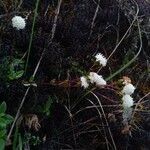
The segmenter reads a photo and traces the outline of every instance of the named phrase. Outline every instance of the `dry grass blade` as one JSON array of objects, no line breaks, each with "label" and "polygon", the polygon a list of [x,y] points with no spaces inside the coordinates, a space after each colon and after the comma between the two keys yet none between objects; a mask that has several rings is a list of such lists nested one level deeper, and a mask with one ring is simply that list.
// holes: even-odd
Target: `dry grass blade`
[{"label": "dry grass blade", "polygon": [[100,0],[98,0],[98,2],[95,12],[91,25],[91,26],[90,32],[89,39],[92,34],[94,26],[95,21],[99,10],[100,6],[99,7]]},{"label": "dry grass blade", "polygon": [[[107,150],[109,150],[109,148],[107,136],[105,130],[103,120],[102,123],[105,139],[106,141]],[[101,113],[94,103],[90,100],[88,100],[94,107],[95,105],[95,108],[98,112],[100,119],[101,120],[102,120],[102,116]]]},{"label": "dry grass blade", "polygon": [[96,98],[101,108],[102,113],[104,117],[106,124],[108,127],[108,131],[110,135],[110,139],[111,138],[114,150],[118,150],[117,149],[113,136],[111,132],[111,130],[109,126],[109,124],[106,117],[103,107],[99,98],[91,91],[90,93]]},{"label": "dry grass blade", "polygon": [[7,141],[9,141],[11,135],[16,122],[20,114],[20,111],[23,105],[27,95],[30,89],[30,87],[28,87],[22,100],[18,109],[15,117],[12,125],[11,126],[10,130],[7,136]]},{"label": "dry grass blade", "polygon": [[132,124],[134,119],[133,119],[137,110],[138,107],[142,100],[148,96],[149,94],[150,96],[150,92],[148,93],[144,96],[137,102],[133,112],[132,115],[131,119],[130,124]]},{"label": "dry grass blade", "polygon": [[[72,117],[72,115],[70,111],[67,107],[66,105],[65,107],[66,109],[69,114],[70,119],[72,128],[74,127]],[[77,141],[76,143],[76,138],[75,134],[74,129],[72,129],[73,133],[73,136],[75,147],[76,145]]]}]

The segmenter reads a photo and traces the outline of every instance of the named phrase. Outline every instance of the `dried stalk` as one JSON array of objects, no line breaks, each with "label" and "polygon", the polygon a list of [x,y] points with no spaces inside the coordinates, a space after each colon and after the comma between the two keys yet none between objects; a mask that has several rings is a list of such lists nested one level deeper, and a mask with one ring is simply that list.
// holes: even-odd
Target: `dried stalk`
[{"label": "dried stalk", "polygon": [[[20,114],[20,111],[23,105],[28,93],[30,89],[30,87],[28,87],[26,91],[22,100],[18,109],[12,125],[7,137],[7,140],[9,140],[11,135],[16,122]],[[57,13],[55,14],[54,23],[52,29],[51,33],[52,32],[51,36],[50,43],[51,44],[54,37],[55,31],[56,29],[58,16],[60,11],[60,7],[62,2],[62,0],[60,0],[57,7]],[[45,53],[46,49],[44,49],[38,62],[35,69],[33,74],[32,77],[34,78],[36,74],[41,63],[41,59],[42,60]]]},{"label": "dried stalk", "polygon": [[100,6],[99,7],[100,0],[98,0],[98,3],[96,8],[95,13],[93,17],[93,19],[91,25],[90,34],[88,40],[91,36],[93,31],[95,21],[99,10]]},{"label": "dried stalk", "polygon": [[111,130],[109,126],[109,124],[106,117],[103,107],[100,100],[99,99],[96,94],[95,94],[91,91],[90,93],[96,98],[99,104],[103,115],[105,120],[106,126],[108,127],[108,131],[110,135],[110,139],[111,138],[114,149],[114,150],[118,150],[117,149],[113,136],[111,132]]}]

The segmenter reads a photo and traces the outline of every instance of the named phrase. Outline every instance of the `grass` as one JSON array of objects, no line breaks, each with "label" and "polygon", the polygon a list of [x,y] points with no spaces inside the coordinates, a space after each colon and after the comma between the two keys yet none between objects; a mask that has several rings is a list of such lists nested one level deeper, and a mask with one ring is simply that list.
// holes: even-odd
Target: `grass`
[{"label": "grass", "polygon": [[30,38],[29,45],[27,53],[27,58],[25,68],[25,74],[26,74],[29,61],[31,49],[33,39],[34,31],[35,33],[34,27],[35,29],[36,18],[38,15],[38,8],[40,0],[37,0],[35,8],[33,21],[32,26],[31,34]]}]

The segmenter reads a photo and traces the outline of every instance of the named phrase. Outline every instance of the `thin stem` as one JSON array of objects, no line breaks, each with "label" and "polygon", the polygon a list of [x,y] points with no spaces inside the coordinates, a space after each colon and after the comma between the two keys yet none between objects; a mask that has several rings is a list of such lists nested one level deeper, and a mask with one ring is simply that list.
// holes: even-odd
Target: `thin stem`
[{"label": "thin stem", "polygon": [[136,20],[137,20],[139,12],[139,8],[136,2],[134,1],[136,5],[137,9],[134,19],[130,25],[128,29],[121,39],[112,52],[107,59],[108,61],[110,58],[115,52],[125,38],[133,25]]},{"label": "thin stem", "polygon": [[89,38],[88,39],[91,37],[93,30],[95,21],[99,10],[100,6],[99,7],[100,0],[98,0],[98,2],[95,12],[95,14],[94,14],[91,26]]},{"label": "thin stem", "polygon": [[108,130],[110,137],[111,138],[114,149],[114,150],[118,150],[117,149],[113,136],[111,132],[111,130],[109,126],[109,124],[106,117],[103,107],[100,100],[97,96],[98,95],[94,94],[92,91],[90,93],[97,99],[100,107],[105,120],[106,125],[108,128]]},{"label": "thin stem", "polygon": [[117,75],[129,66],[133,63],[140,53],[142,49],[142,44],[143,46],[142,41],[142,39],[141,32],[138,19],[137,20],[138,29],[139,33],[140,45],[140,46],[139,50],[135,56],[126,64],[114,73],[107,78],[106,77],[106,81],[110,80],[111,79]]},{"label": "thin stem", "polygon": [[144,96],[138,101],[132,114],[132,117],[130,118],[132,118],[130,123],[132,123],[134,119],[133,119],[136,113],[136,111],[139,109],[137,109],[142,100],[148,96],[149,94],[150,96],[150,92],[148,93]]},{"label": "thin stem", "polygon": [[15,117],[12,125],[7,137],[7,142],[9,140],[14,127],[17,120],[20,114],[20,111],[23,105],[27,95],[30,89],[30,87],[28,87],[26,91],[22,100],[18,109]]},{"label": "thin stem", "polygon": [[37,0],[36,4],[35,13],[34,11],[34,16],[33,20],[31,33],[30,38],[28,50],[27,55],[27,59],[25,67],[25,74],[26,74],[29,61],[29,60],[31,49],[33,38],[34,31],[36,18],[38,13],[37,13],[40,0]]}]

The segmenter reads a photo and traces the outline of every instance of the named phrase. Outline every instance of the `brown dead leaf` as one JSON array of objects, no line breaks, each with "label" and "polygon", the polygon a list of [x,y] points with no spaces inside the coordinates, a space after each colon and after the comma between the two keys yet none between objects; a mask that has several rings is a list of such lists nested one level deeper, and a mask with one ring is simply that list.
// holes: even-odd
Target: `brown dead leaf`
[{"label": "brown dead leaf", "polygon": [[39,130],[41,127],[40,122],[39,124],[39,120],[37,116],[38,115],[33,114],[29,114],[24,116],[25,120],[25,126],[26,124],[29,128],[29,129],[33,128],[34,130],[39,131]]},{"label": "brown dead leaf", "polygon": [[116,122],[117,120],[114,114],[110,113],[109,112],[108,117],[109,122]]},{"label": "brown dead leaf", "polygon": [[126,85],[131,83],[131,79],[129,77],[125,76],[123,76],[122,80],[124,85]]},{"label": "brown dead leaf", "polygon": [[129,124],[125,125],[121,132],[123,134],[127,135],[131,135],[131,125],[127,125]]}]

